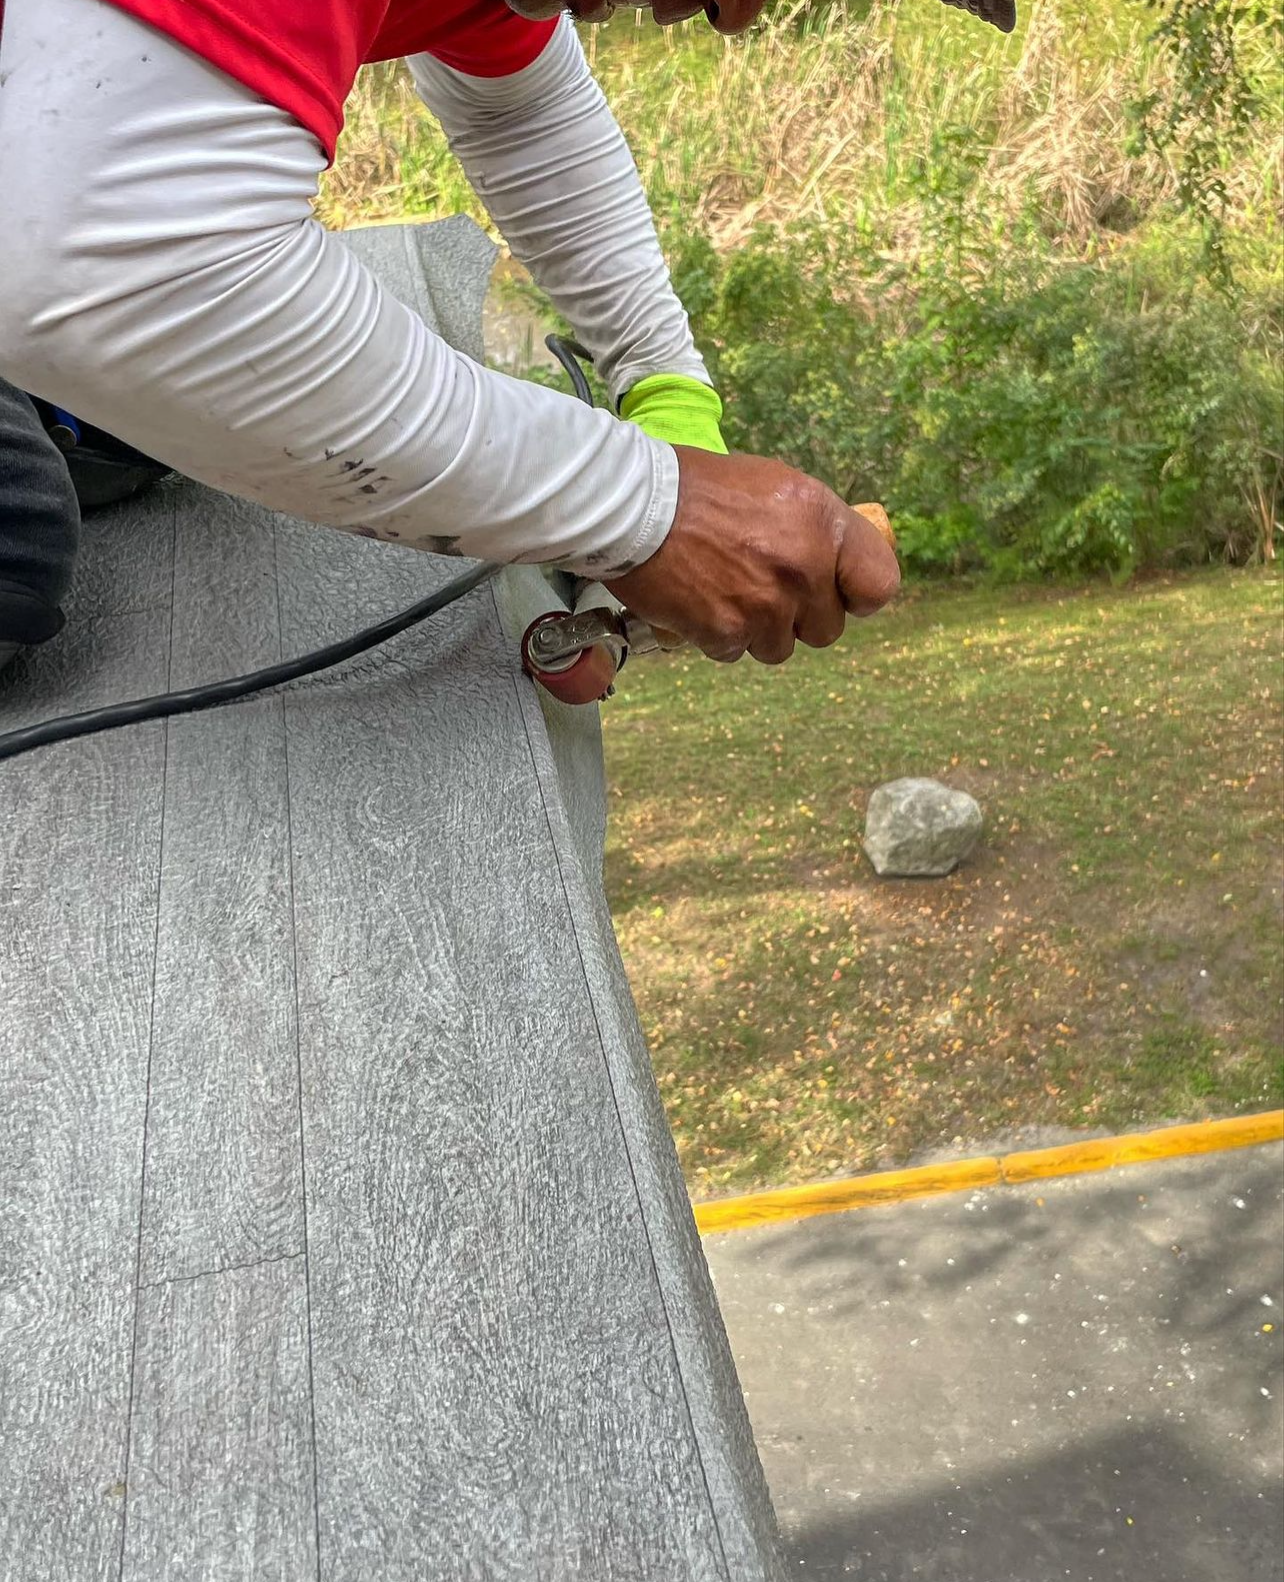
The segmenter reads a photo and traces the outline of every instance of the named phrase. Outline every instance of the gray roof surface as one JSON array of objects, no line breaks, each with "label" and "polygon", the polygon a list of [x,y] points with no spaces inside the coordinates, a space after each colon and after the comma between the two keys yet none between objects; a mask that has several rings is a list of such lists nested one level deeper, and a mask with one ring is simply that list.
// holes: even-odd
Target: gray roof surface
[{"label": "gray roof surface", "polygon": [[[605,800],[596,712],[542,701],[520,672],[516,638],[551,595],[534,568],[512,568],[428,624],[330,674],[242,705],[52,747],[0,766],[0,990],[0,1574],[9,1582],[110,1578],[555,1579],[752,1582],[777,1575],[774,1520],[600,885]],[[184,482],[90,519],[67,630],[0,680],[0,727],[251,669],[351,632],[457,576],[462,564],[306,526]],[[356,233],[352,245],[455,342],[474,352],[491,248],[467,222]]]}]

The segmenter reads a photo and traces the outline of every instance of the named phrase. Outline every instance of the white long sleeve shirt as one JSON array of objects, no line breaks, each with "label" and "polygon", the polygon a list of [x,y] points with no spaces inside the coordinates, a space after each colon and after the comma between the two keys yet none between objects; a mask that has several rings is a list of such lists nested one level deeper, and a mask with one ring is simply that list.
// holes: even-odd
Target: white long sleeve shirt
[{"label": "white long sleeve shirt", "polygon": [[[154,29],[103,0],[7,0],[0,43],[0,186],[7,216],[0,238],[0,373],[195,478],[318,523],[494,561],[550,562],[602,578],[648,559],[667,535],[677,502],[676,454],[612,414],[478,366],[430,331],[310,216],[325,151],[293,117]],[[647,373],[677,372],[708,379],[671,286],[633,162],[566,18],[535,62],[507,78],[468,77],[425,55],[409,62],[416,82],[510,245],[589,345],[615,398]],[[357,459],[379,486],[374,494],[353,491],[347,464]]]}]

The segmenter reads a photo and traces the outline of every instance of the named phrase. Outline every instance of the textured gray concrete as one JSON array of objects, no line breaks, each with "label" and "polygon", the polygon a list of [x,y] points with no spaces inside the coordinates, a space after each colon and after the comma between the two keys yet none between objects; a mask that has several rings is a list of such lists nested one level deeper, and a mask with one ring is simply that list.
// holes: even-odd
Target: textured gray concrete
[{"label": "textured gray concrete", "polygon": [[[601,892],[602,770],[596,710],[544,707],[518,665],[519,632],[553,597],[536,568],[511,568],[422,627],[338,670],[247,704],[62,744],[0,767],[0,1580],[18,1582],[276,1579],[297,1582],[766,1582],[779,1575],[773,1518],[715,1301]],[[426,596],[469,565],[316,529],[177,483],[90,522],[66,634],[19,659],[0,681],[0,727],[219,677],[315,647]],[[352,244],[402,295],[474,353],[491,245],[467,222],[357,235]]]},{"label": "textured gray concrete", "polygon": [[705,1243],[795,1576],[816,1581],[911,1582],[1276,1582],[1284,1573],[1284,1513],[1281,1343],[1284,1339],[1284,1155],[1273,1146],[872,1209],[707,1238]]}]

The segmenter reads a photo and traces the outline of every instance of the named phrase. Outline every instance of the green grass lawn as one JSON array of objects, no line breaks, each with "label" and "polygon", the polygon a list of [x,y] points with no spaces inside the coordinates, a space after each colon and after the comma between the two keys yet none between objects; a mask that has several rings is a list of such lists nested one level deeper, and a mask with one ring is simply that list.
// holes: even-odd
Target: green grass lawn
[{"label": "green grass lawn", "polygon": [[[615,922],[688,1178],[695,1195],[888,1166],[928,1147],[974,1147],[1017,1125],[1126,1126],[1268,1108],[1281,1103],[1283,836],[1281,825],[1282,580],[1258,569],[1159,580],[1130,588],[979,590],[913,593],[824,653],[803,650],[785,667],[717,666],[695,655],[645,656],[627,667],[603,718],[612,797],[607,884]],[[986,814],[983,844],[965,868],[941,881],[879,881],[859,850],[865,802],[878,783],[906,774],[929,775],[974,793]]]}]

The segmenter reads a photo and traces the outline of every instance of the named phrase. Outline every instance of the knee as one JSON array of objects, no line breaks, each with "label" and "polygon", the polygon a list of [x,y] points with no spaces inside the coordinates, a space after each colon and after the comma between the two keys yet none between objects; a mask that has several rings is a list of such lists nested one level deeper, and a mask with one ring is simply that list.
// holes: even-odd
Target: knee
[{"label": "knee", "polygon": [[32,401],[17,389],[0,381],[0,552],[0,637],[26,643],[43,641],[62,625],[58,605],[67,589],[78,544],[79,528],[78,500],[67,465],[43,427]]}]

